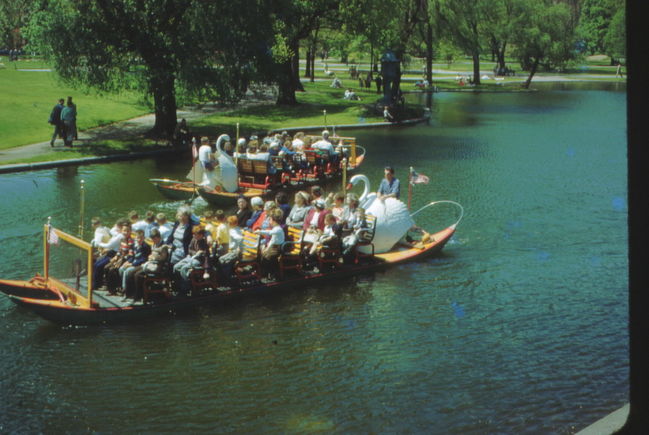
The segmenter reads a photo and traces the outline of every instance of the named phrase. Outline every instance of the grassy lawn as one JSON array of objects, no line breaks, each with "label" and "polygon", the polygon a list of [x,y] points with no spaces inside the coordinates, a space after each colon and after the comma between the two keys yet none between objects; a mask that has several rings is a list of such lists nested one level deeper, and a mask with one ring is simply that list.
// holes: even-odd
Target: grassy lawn
[{"label": "grassy lawn", "polygon": [[[225,131],[230,132],[236,130],[236,123],[240,122],[240,131],[243,136],[254,132],[263,133],[269,130],[287,127],[312,126],[325,124],[323,111],[326,110],[326,117],[327,125],[353,124],[358,123],[383,121],[382,117],[368,112],[365,107],[369,103],[374,102],[378,96],[375,91],[362,90],[355,86],[351,86],[362,101],[350,101],[342,99],[345,89],[334,89],[330,87],[330,81],[311,82],[305,83],[305,92],[298,92],[297,97],[299,104],[293,107],[281,107],[273,104],[249,107],[211,115],[193,123],[192,128],[197,132],[203,135],[213,136]],[[343,85],[352,81],[343,79]]]},{"label": "grassy lawn", "polygon": [[83,130],[138,116],[150,112],[148,108],[138,103],[138,96],[134,94],[111,95],[85,94],[80,91],[63,85],[58,82],[54,73],[41,71],[19,71],[19,69],[47,69],[49,66],[40,61],[28,61],[8,62],[6,57],[0,59],[6,68],[0,70],[0,149],[46,141],[51,138],[53,127],[47,123],[51,109],[59,98],[72,96],[78,108],[78,128]]}]

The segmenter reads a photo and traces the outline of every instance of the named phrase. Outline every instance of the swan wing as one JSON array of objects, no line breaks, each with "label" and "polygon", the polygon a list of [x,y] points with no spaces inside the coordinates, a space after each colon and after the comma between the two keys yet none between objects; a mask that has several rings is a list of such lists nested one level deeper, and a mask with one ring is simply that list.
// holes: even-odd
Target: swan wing
[{"label": "swan wing", "polygon": [[[374,200],[370,206],[365,210],[376,217],[375,229],[373,241],[375,253],[381,253],[389,251],[407,232],[414,224],[413,218],[411,218],[406,205],[401,201],[394,198],[387,198],[383,201],[379,200]],[[370,252],[364,247],[360,247],[361,252]]]}]

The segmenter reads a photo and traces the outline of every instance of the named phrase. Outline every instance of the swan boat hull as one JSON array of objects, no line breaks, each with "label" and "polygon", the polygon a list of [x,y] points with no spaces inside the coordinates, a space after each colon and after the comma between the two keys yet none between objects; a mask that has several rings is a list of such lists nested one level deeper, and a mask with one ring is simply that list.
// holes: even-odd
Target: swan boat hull
[{"label": "swan boat hull", "polygon": [[371,257],[364,263],[340,266],[329,272],[302,274],[296,274],[283,280],[267,282],[258,282],[249,286],[221,287],[204,291],[198,294],[183,298],[174,297],[139,305],[128,305],[111,302],[85,307],[73,304],[63,296],[57,288],[66,284],[52,278],[48,280],[38,276],[29,281],[20,281],[0,280],[0,289],[16,304],[54,323],[66,325],[95,325],[124,323],[148,318],[168,316],[184,310],[230,299],[251,295],[274,293],[286,290],[295,290],[322,283],[334,282],[365,273],[369,273],[406,262],[422,260],[440,252],[456,231],[454,225],[432,235],[429,241],[415,245],[398,245],[391,251]]},{"label": "swan boat hull", "polygon": [[149,180],[165,198],[177,201],[180,200],[188,200],[195,196],[197,186],[192,182],[187,182],[169,179],[154,179]]}]

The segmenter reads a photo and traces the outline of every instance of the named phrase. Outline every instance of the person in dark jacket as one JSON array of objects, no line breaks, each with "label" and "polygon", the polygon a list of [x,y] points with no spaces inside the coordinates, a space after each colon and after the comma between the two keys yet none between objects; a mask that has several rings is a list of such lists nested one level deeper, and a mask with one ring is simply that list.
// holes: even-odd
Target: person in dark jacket
[{"label": "person in dark jacket", "polygon": [[57,138],[64,138],[64,133],[63,122],[61,119],[61,112],[64,107],[64,99],[62,98],[58,100],[58,103],[53,107],[48,122],[54,126],[54,132],[50,142],[50,146],[53,147],[55,142]]}]

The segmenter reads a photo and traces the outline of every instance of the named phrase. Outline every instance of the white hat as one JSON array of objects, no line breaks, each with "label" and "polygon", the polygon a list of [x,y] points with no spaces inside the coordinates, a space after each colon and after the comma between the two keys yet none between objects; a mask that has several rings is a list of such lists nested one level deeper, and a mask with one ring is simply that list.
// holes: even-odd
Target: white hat
[{"label": "white hat", "polygon": [[239,145],[245,145],[246,143],[246,139],[244,138],[240,138],[237,143]]},{"label": "white hat", "polygon": [[329,132],[328,130],[324,130],[322,133],[323,138],[325,136],[329,136]]},{"label": "white hat", "polygon": [[320,198],[319,198],[314,201],[314,204],[316,207],[324,209],[326,207],[326,203],[324,199]]},{"label": "white hat", "polygon": [[262,206],[264,203],[262,198],[257,196],[251,199],[251,205],[256,206]]}]

